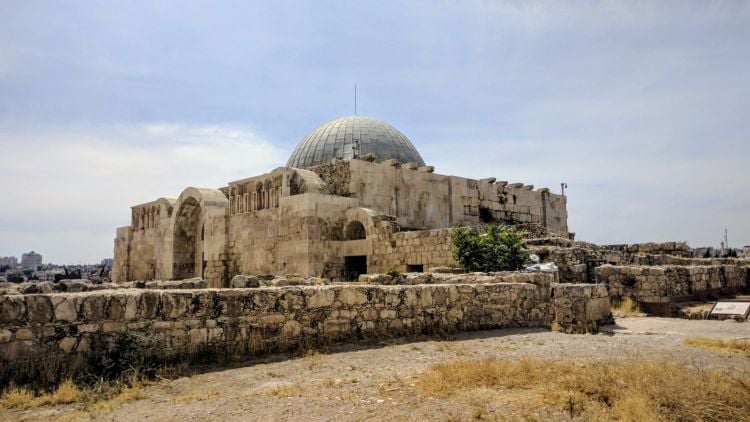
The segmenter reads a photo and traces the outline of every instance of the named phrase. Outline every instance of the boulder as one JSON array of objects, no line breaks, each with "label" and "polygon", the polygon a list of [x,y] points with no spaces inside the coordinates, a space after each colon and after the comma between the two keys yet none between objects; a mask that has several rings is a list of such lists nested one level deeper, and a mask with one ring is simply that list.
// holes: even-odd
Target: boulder
[{"label": "boulder", "polygon": [[43,281],[41,282],[31,282],[23,283],[20,287],[19,291],[23,294],[48,294],[63,290],[61,286],[48,281]]},{"label": "boulder", "polygon": [[254,276],[237,275],[231,280],[230,287],[235,288],[254,288],[260,286],[260,282],[258,278]]},{"label": "boulder", "polygon": [[433,276],[429,273],[407,273],[405,276],[405,280],[403,284],[411,285],[416,284],[433,284]]},{"label": "boulder", "polygon": [[289,281],[287,279],[283,277],[278,277],[280,278],[275,278],[271,280],[261,280],[261,284],[262,286],[271,287],[281,287],[290,285]]},{"label": "boulder", "polygon": [[61,280],[58,284],[62,287],[62,291],[67,292],[84,292],[89,290],[91,285],[89,281],[84,279],[77,280],[71,280],[65,279],[67,280]]},{"label": "boulder", "polygon": [[465,272],[464,270],[458,267],[436,266],[438,267],[430,267],[428,271],[429,272],[433,273],[454,274],[461,274]]},{"label": "boulder", "polygon": [[55,292],[60,291],[62,290],[60,285],[47,281],[42,282],[36,283],[39,289],[39,293],[47,294]]},{"label": "boulder", "polygon": [[21,283],[19,287],[19,291],[23,294],[33,294],[40,293],[39,287],[38,287],[36,283],[30,282],[23,282],[25,283]]}]

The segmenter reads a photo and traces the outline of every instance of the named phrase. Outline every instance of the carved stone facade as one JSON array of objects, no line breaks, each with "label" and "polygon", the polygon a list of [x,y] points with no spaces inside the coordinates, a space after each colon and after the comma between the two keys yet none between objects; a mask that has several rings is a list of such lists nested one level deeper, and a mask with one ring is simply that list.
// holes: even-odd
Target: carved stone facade
[{"label": "carved stone facade", "polygon": [[219,189],[186,188],[177,199],[164,198],[132,207],[131,225],[117,229],[112,277],[115,282],[158,279],[165,280],[202,277],[213,287],[227,287],[232,277],[238,274],[297,274],[339,280],[350,280],[365,272],[421,271],[433,266],[452,265],[449,228],[455,225],[479,225],[490,222],[532,223],[543,227],[550,233],[568,237],[566,198],[543,188],[535,190],[529,184],[500,182],[493,178],[477,180],[434,173],[434,167],[388,160],[378,162],[376,157],[349,160],[331,159],[328,163],[304,169],[281,166],[269,173],[232,182]]}]

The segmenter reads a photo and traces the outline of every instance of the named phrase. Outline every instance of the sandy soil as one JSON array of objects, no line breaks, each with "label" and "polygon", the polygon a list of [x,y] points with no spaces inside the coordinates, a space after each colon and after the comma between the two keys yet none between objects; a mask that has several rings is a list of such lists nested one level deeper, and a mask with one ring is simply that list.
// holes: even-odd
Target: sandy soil
[{"label": "sandy soil", "polygon": [[[10,411],[0,409],[0,420],[58,420],[67,418],[124,421],[143,420],[166,421],[213,420],[232,421],[257,420],[465,420],[475,416],[477,406],[486,406],[494,419],[522,420],[529,415],[517,398],[510,396],[504,401],[492,400],[492,406],[487,407],[487,398],[482,396],[441,399],[420,395],[413,378],[431,364],[448,360],[490,357],[559,359],[586,357],[605,360],[625,358],[679,362],[691,367],[716,369],[734,372],[750,373],[750,359],[742,355],[685,346],[682,342],[687,337],[750,338],[750,323],[654,318],[623,318],[597,335],[567,335],[545,330],[508,329],[460,334],[448,340],[424,339],[403,339],[367,345],[342,345],[326,353],[303,356],[277,355],[229,368],[213,368],[208,372],[172,380],[163,380],[145,388],[145,398],[97,413],[83,412],[74,405]],[[541,419],[558,419],[559,415],[537,415]]]}]

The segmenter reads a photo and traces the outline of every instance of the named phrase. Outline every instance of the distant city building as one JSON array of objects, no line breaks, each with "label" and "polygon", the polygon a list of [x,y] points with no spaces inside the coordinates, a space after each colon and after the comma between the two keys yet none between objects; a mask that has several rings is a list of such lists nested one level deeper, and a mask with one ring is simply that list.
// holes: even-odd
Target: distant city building
[{"label": "distant city building", "polygon": [[113,259],[109,258],[105,258],[104,260],[103,258],[100,265],[106,268],[112,268],[113,264]]},{"label": "distant city building", "polygon": [[21,264],[24,269],[33,270],[37,270],[42,264],[42,255],[31,251],[32,252],[22,254]]},{"label": "distant city building", "polygon": [[747,257],[750,258],[750,245],[747,245],[743,247],[742,254],[743,257]]},{"label": "distant city building", "polygon": [[6,267],[15,268],[18,266],[18,262],[16,257],[0,257],[0,267]]},{"label": "distant city building", "polygon": [[33,272],[33,278],[42,281],[47,281],[54,282],[56,277],[56,276],[64,274],[64,270],[58,269],[52,269],[54,270],[38,271]]}]

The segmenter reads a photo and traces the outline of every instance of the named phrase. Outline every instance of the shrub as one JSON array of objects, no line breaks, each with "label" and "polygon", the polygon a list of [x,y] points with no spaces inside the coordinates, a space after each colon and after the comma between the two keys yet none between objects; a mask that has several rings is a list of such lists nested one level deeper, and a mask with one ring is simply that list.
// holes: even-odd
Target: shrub
[{"label": "shrub", "polygon": [[524,233],[509,226],[497,225],[488,225],[485,233],[480,233],[474,229],[466,227],[454,227],[451,234],[453,257],[466,271],[477,271],[488,272],[518,270],[522,268],[524,263],[528,260],[528,252],[521,247]]}]

